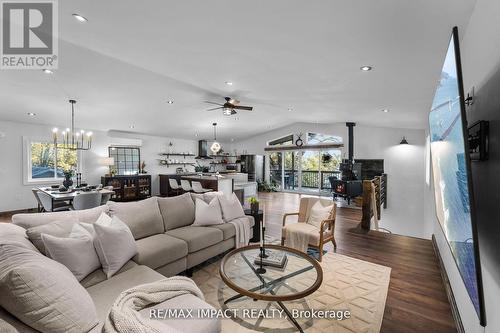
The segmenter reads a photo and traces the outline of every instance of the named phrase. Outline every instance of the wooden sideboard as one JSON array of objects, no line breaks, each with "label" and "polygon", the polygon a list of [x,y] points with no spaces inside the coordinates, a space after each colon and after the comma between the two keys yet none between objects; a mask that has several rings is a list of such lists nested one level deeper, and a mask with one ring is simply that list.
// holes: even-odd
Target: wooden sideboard
[{"label": "wooden sideboard", "polygon": [[111,199],[111,200],[116,201],[130,201],[139,200],[147,198],[151,196],[151,175],[140,174],[140,175],[107,176],[101,177],[101,183],[104,186],[113,186],[115,193]]}]

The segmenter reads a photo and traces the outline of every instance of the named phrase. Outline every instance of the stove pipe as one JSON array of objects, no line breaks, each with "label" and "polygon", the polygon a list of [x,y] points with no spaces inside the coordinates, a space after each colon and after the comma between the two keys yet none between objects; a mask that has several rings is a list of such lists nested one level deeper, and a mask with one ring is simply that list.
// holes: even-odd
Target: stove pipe
[{"label": "stove pipe", "polygon": [[348,160],[351,165],[354,162],[353,157],[353,152],[354,140],[353,127],[357,124],[353,122],[346,122],[346,126],[348,127]]}]

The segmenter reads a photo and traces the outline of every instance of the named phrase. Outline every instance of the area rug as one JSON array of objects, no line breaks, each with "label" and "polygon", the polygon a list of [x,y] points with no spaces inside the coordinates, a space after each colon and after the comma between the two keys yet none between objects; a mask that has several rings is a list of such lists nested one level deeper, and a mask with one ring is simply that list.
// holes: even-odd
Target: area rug
[{"label": "area rug", "polygon": [[[324,273],[323,282],[318,290],[304,299],[293,301],[284,302],[288,309],[313,310],[350,310],[351,318],[342,320],[297,318],[299,325],[308,333],[326,332],[331,333],[376,333],[380,331],[388,290],[391,268],[375,264],[334,253],[326,253],[321,264]],[[211,263],[201,268],[194,273],[193,278],[206,297],[206,301],[218,309],[262,309],[271,312],[280,308],[275,302],[257,301],[243,297],[224,306],[224,301],[237,293],[224,284],[219,275],[220,260]],[[234,316],[228,319],[222,319],[222,333],[258,332],[275,333],[296,332],[297,330],[287,318],[263,318],[251,319]]]}]

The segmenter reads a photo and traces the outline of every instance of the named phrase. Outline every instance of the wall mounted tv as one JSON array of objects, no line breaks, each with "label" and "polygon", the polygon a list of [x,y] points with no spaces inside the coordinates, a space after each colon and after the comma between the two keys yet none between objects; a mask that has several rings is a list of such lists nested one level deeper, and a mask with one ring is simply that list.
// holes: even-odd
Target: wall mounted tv
[{"label": "wall mounted tv", "polygon": [[470,159],[467,144],[467,127],[459,47],[458,30],[454,27],[441,74],[440,81],[436,89],[431,111],[429,117],[431,144],[432,166],[437,217],[473,305],[478,315],[481,325],[485,326],[485,316],[480,263],[477,229],[475,221]]}]

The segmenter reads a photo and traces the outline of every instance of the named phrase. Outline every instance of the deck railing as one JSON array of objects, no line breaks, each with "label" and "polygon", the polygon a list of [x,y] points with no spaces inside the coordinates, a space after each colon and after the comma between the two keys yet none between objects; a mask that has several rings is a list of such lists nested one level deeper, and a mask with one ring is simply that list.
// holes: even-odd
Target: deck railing
[{"label": "deck railing", "polygon": [[[339,173],[330,171],[313,171],[303,170],[302,173],[302,183],[301,181],[302,188],[312,188],[316,189],[320,187],[321,190],[331,190],[331,185],[329,181],[329,176],[335,176]],[[298,189],[298,171],[294,170],[285,170],[285,183],[282,187],[285,189]],[[271,170],[270,176],[276,183],[280,184],[282,180],[281,177],[281,170]]]}]

